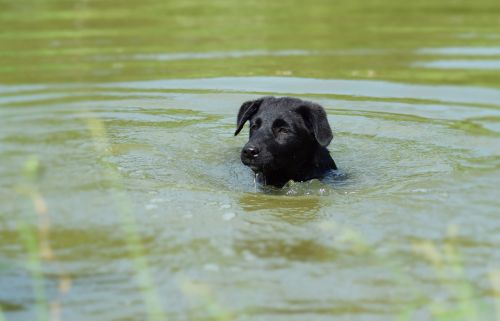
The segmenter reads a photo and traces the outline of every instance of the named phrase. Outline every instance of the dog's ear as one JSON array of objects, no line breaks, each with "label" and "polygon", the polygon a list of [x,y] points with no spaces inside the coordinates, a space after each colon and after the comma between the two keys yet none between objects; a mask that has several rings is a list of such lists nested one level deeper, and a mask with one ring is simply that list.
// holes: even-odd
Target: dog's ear
[{"label": "dog's ear", "polygon": [[265,98],[261,98],[256,100],[244,102],[241,106],[238,113],[237,120],[237,126],[236,130],[234,134],[235,136],[238,135],[241,130],[248,119],[249,119],[257,112],[260,107],[260,106]]},{"label": "dog's ear", "polygon": [[296,110],[303,118],[308,128],[313,134],[319,144],[323,147],[327,147],[333,138],[333,134],[330,126],[328,122],[327,115],[324,109],[320,105],[312,103],[307,103],[297,108]]}]

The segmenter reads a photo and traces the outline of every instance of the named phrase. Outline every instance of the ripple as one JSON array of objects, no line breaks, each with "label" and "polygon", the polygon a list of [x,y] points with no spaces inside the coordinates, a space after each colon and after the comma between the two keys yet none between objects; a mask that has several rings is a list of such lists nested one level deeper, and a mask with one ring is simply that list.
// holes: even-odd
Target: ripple
[{"label": "ripple", "polygon": [[416,50],[417,54],[434,55],[442,55],[473,56],[500,56],[500,47],[442,47],[440,48],[423,48]]},{"label": "ripple", "polygon": [[306,78],[282,77],[224,77],[222,78],[188,79],[149,81],[103,84],[99,87],[109,88],[160,89],[169,89],[208,90],[249,92],[291,94],[331,94],[364,97],[380,98],[425,99],[440,101],[462,103],[476,103],[498,105],[500,100],[500,90],[466,86],[448,86],[440,85],[436,86],[407,84],[382,81],[358,80],[329,80]]},{"label": "ripple", "polygon": [[417,62],[412,65],[415,67],[431,68],[440,69],[459,69],[482,70],[495,70],[500,69],[500,60],[465,60],[456,59],[454,60],[440,60],[425,62]]},{"label": "ripple", "polygon": [[[299,319],[356,313],[382,320],[399,311],[400,304],[427,304],[434,292],[452,301],[444,289],[458,290],[465,278],[457,274],[440,277],[431,264],[411,250],[413,243],[433,242],[444,263],[454,263],[438,245],[452,245],[466,254],[472,282],[489,291],[485,278],[491,265],[483,263],[495,258],[498,226],[496,219],[499,151],[498,144],[499,90],[467,86],[430,86],[389,82],[272,77],[228,78],[166,80],[89,85],[81,84],[70,89],[55,85],[0,94],[0,104],[16,104],[16,108],[1,108],[0,152],[3,162],[0,199],[7,214],[0,217],[1,236],[10,241],[0,248],[15,263],[0,269],[13,272],[17,262],[24,262],[23,245],[15,226],[20,218],[38,226],[29,195],[20,195],[15,187],[26,185],[46,200],[50,219],[49,237],[58,260],[44,263],[45,276],[54,288],[62,267],[75,280],[63,306],[69,311],[84,306],[97,315],[112,318],[135,314],[142,301],[136,283],[130,281],[135,273],[127,240],[136,236],[159,293],[169,299],[169,317],[192,315],[186,302],[192,299],[181,286],[187,282],[215,289],[233,311],[275,318],[295,314]],[[242,102],[269,93],[276,95],[294,95],[323,104],[337,135],[329,148],[341,171],[321,181],[291,182],[281,189],[255,187],[252,172],[239,162],[239,152],[247,137],[233,137],[236,113]],[[9,284],[22,284],[11,293],[0,293],[0,301],[13,311],[31,309],[31,277],[22,271],[6,279]],[[20,180],[26,158],[35,153],[46,172],[38,181]],[[87,119],[102,123],[100,137],[91,137]],[[452,222],[464,229],[455,237],[443,235]],[[122,304],[125,299],[130,310],[116,311],[108,307]],[[124,217],[134,222],[135,231],[128,230]],[[95,143],[102,140],[104,153],[95,149]],[[433,247],[425,244],[419,247],[432,253]],[[51,99],[45,95],[72,96]]]}]

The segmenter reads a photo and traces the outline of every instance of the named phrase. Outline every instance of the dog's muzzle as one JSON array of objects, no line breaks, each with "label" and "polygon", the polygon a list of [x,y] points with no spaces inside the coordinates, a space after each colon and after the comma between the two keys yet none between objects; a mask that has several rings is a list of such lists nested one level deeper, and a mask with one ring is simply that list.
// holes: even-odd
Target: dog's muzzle
[{"label": "dog's muzzle", "polygon": [[241,154],[241,160],[243,164],[251,168],[255,172],[259,171],[260,166],[258,166],[257,160],[258,162],[260,152],[259,148],[253,145],[247,145],[242,149]]}]

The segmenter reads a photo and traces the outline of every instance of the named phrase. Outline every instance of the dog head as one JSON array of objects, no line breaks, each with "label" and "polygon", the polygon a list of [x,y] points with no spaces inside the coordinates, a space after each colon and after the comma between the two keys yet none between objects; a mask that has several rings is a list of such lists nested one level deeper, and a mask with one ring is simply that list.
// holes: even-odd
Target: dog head
[{"label": "dog head", "polygon": [[238,113],[236,135],[240,132],[246,122],[250,122],[250,129],[249,140],[241,151],[241,161],[256,173],[262,173],[266,176],[283,176],[283,180],[294,179],[294,175],[314,166],[313,162],[317,155],[318,150],[323,149],[332,141],[333,135],[324,110],[320,105],[294,98],[285,97],[281,98],[269,97],[264,97],[259,99],[243,103]]}]

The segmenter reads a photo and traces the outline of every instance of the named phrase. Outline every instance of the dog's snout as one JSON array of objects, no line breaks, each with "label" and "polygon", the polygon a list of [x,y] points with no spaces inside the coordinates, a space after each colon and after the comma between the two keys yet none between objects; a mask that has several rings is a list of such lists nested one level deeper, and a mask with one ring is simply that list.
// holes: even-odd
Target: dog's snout
[{"label": "dog's snout", "polygon": [[256,146],[247,146],[243,149],[243,153],[245,157],[249,158],[253,158],[257,157],[260,151],[259,150]]}]

